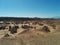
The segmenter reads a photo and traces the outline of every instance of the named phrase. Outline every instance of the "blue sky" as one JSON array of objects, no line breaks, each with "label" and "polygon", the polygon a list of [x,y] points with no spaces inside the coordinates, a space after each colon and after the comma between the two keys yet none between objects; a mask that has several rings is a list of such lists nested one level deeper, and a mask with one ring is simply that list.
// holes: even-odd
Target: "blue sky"
[{"label": "blue sky", "polygon": [[10,17],[53,17],[60,16],[60,1],[58,0],[0,0],[0,17],[7,17],[5,16]]}]

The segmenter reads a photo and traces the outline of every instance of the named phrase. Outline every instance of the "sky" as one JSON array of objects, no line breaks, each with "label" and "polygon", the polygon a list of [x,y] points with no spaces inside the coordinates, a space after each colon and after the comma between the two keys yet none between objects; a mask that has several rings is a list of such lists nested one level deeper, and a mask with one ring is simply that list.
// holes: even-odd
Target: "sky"
[{"label": "sky", "polygon": [[60,17],[60,0],[0,0],[0,17],[41,17],[46,18],[55,17],[57,17],[55,16]]}]

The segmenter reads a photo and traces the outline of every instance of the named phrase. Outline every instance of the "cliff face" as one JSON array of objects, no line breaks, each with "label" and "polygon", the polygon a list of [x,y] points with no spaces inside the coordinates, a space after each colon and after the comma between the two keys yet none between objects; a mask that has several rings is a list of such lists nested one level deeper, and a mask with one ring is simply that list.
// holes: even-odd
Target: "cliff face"
[{"label": "cliff face", "polygon": [[[0,44],[3,45],[5,44],[5,45],[44,45],[45,44],[45,45],[49,45],[50,42],[49,41],[51,41],[51,43],[53,43],[56,38],[54,38],[56,33],[57,38],[58,38],[56,41],[58,41],[58,39],[60,39],[58,35],[60,34],[59,30],[60,31],[60,19],[49,19],[49,18],[13,18],[13,17],[7,18],[6,16],[5,18],[0,17],[0,38],[1,40],[0,40]],[[52,41],[50,39],[52,39]],[[3,43],[1,43],[3,41]],[[53,45],[53,44],[50,44]],[[42,42],[40,43],[40,42]],[[52,37],[51,37],[52,36]],[[54,39],[53,38],[54,38]],[[44,42],[44,43],[43,42]],[[45,42],[46,42],[46,43]],[[48,43],[47,42],[48,42]],[[57,42],[58,43],[58,42]],[[55,44],[54,45],[55,45]]]}]

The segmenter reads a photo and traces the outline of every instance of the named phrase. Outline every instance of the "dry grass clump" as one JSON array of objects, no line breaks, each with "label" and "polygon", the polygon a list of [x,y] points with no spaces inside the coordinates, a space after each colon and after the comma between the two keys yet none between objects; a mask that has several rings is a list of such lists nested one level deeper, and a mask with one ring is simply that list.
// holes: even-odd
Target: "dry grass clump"
[{"label": "dry grass clump", "polygon": [[14,27],[9,26],[9,30],[12,34],[17,33],[17,29],[20,27],[16,26],[12,26]]},{"label": "dry grass clump", "polygon": [[9,37],[9,34],[5,34],[4,38],[5,37]]},{"label": "dry grass clump", "polygon": [[41,31],[46,32],[50,32],[50,29],[46,26],[44,26]]},{"label": "dry grass clump", "polygon": [[24,29],[29,29],[34,27],[27,25],[26,25],[24,25],[20,26]]}]

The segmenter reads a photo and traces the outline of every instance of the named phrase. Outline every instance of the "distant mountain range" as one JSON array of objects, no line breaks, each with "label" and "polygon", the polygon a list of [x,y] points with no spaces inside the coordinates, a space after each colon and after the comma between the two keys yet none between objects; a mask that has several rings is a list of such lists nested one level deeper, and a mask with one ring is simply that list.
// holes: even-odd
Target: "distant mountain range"
[{"label": "distant mountain range", "polygon": [[51,18],[37,18],[39,17],[35,18],[37,17],[32,18],[28,17],[0,17],[0,21],[8,21],[12,20],[19,21],[19,20],[23,21],[26,20],[24,21],[29,20],[50,20],[59,19],[60,21],[60,17],[56,17],[58,16]]}]

